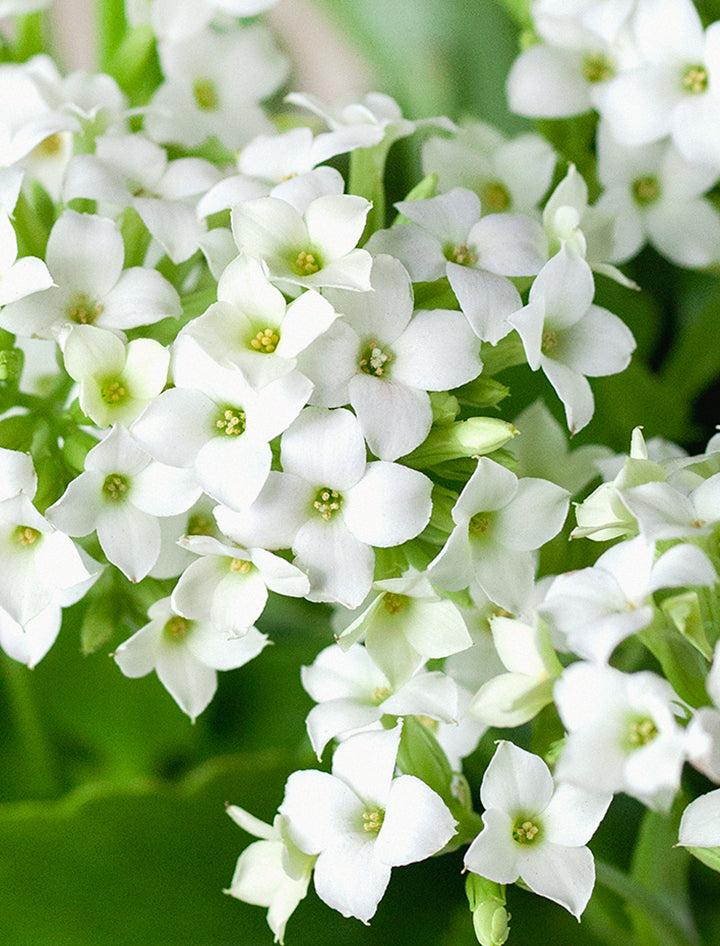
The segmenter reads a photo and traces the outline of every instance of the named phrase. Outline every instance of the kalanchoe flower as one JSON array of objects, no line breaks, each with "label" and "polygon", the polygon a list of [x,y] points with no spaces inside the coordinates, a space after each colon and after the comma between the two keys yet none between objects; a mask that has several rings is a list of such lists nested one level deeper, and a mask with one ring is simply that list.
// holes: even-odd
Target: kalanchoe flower
[{"label": "kalanchoe flower", "polygon": [[534,892],[562,905],[578,919],[584,910],[594,888],[595,872],[592,854],[586,846],[605,814],[612,796],[606,792],[579,789],[567,784],[554,784],[551,773],[542,759],[506,741],[501,741],[484,775],[480,795],[484,809],[483,818],[484,828],[465,853],[465,867],[474,873],[502,884],[512,883],[520,879]]},{"label": "kalanchoe flower", "polygon": [[668,809],[679,786],[681,771],[686,755],[685,736],[675,717],[681,710],[681,701],[668,682],[650,671],[626,674],[615,669],[581,662],[570,665],[555,684],[554,697],[559,714],[568,733],[556,770],[557,777],[578,786],[601,791],[626,792],[651,808],[663,811]]},{"label": "kalanchoe flower", "polygon": [[361,291],[370,289],[371,257],[366,250],[357,248],[371,203],[356,195],[330,194],[318,197],[310,202],[302,213],[289,203],[276,197],[264,197],[246,202],[233,211],[231,219],[234,238],[241,252],[266,263],[272,280],[282,289],[297,294],[301,288],[335,287]]},{"label": "kalanchoe flower", "polygon": [[620,319],[605,309],[593,304],[594,284],[590,268],[586,261],[564,246],[542,269],[531,287],[528,304],[507,319],[521,336],[530,367],[534,370],[541,368],[563,402],[569,429],[572,434],[585,427],[592,417],[594,409],[593,394],[586,376],[596,377],[618,373],[628,366],[635,342],[631,333]]},{"label": "kalanchoe flower", "polygon": [[317,855],[313,878],[316,891],[322,900],[345,916],[352,916],[366,922],[372,918],[389,882],[392,867],[423,860],[440,851],[454,835],[456,823],[441,798],[421,780],[411,775],[393,776],[401,732],[399,726],[392,730],[359,734],[346,739],[334,752],[332,773],[308,770],[293,773],[288,780],[280,813],[286,820],[286,832],[299,849],[309,855]]},{"label": "kalanchoe flower", "polygon": [[649,625],[656,612],[651,595],[662,588],[678,588],[688,585],[713,585],[718,579],[709,560],[701,550],[689,544],[676,545],[658,556],[654,543],[639,537],[613,546],[600,556],[594,566],[557,576],[538,610],[557,635],[556,642],[584,659],[606,663],[617,644]]},{"label": "kalanchoe flower", "polygon": [[46,255],[48,269],[55,284],[51,288],[37,287],[43,290],[5,307],[0,314],[0,325],[18,335],[51,338],[68,325],[89,325],[104,329],[123,330],[154,323],[164,318],[180,316],[181,308],[177,292],[158,272],[140,267],[123,270],[124,248],[121,235],[114,223],[107,218],[65,210],[55,223],[49,237]]},{"label": "kalanchoe flower", "polygon": [[181,331],[181,336],[190,335],[217,363],[237,366],[253,386],[258,389],[293,370],[299,355],[335,321],[337,314],[330,303],[314,290],[307,290],[288,305],[282,293],[269,282],[264,266],[255,260],[240,255],[225,268],[218,283],[217,299],[204,314],[191,322]]},{"label": "kalanchoe flower", "polygon": [[232,508],[238,508],[252,502],[262,489],[270,470],[272,455],[269,443],[297,417],[310,394],[312,383],[297,372],[288,373],[265,385],[259,393],[254,390],[238,367],[222,367],[202,350],[191,336],[185,335],[177,339],[173,349],[172,371],[175,385],[158,396],[133,426],[133,434],[149,453],[161,462],[194,470],[200,484],[208,495]]},{"label": "kalanchoe flower", "polygon": [[429,581],[426,574],[410,569],[402,577],[374,582],[373,589],[379,592],[353,621],[339,634],[338,641],[344,650],[362,638],[373,661],[397,688],[409,680],[425,660],[443,658],[466,650],[473,643],[461,611],[453,602],[439,594]]},{"label": "kalanchoe flower", "polygon": [[157,560],[161,544],[160,528],[157,517],[175,515],[190,508],[202,492],[188,471],[155,463],[123,427],[115,426],[105,438],[87,454],[84,472],[71,482],[62,497],[48,509],[48,517],[71,535],[84,536],[96,531],[100,545],[109,561],[116,565],[131,581],[139,581],[146,576]]},{"label": "kalanchoe flower", "polygon": [[428,568],[430,581],[450,591],[463,589],[477,583],[493,602],[511,612],[520,613],[524,608],[532,591],[535,566],[534,552],[559,531],[567,514],[568,492],[548,481],[527,477],[520,479],[509,470],[492,460],[481,456],[475,471],[461,493],[452,512],[455,527],[444,547]]},{"label": "kalanchoe flower", "polygon": [[522,306],[516,287],[505,277],[535,275],[547,258],[547,242],[543,231],[537,221],[519,214],[491,214],[481,217],[481,201],[473,191],[456,188],[446,194],[425,200],[410,200],[397,203],[396,208],[412,222],[376,232],[366,244],[372,254],[387,253],[401,259],[413,281],[433,281],[446,275],[463,311],[478,337],[494,344],[511,330],[505,318]]},{"label": "kalanchoe flower", "polygon": [[79,401],[81,409],[100,427],[107,427],[115,423],[131,424],[163,389],[167,382],[170,354],[160,343],[152,339],[138,338],[126,344],[115,334],[91,325],[77,325],[62,333],[59,338],[63,351],[65,369],[72,378],[79,382]]},{"label": "kalanchoe flower", "polygon": [[244,634],[260,616],[266,604],[269,590],[288,596],[301,597],[309,592],[310,584],[304,573],[287,561],[263,549],[247,549],[227,544],[212,537],[195,535],[181,540],[182,546],[199,556],[182,574],[172,594],[172,605],[180,615],[195,620],[208,620],[220,630],[232,634]]},{"label": "kalanchoe flower", "polygon": [[161,682],[180,707],[193,721],[207,707],[217,688],[217,671],[239,668],[259,654],[267,643],[267,637],[252,627],[241,637],[229,636],[208,621],[193,621],[178,615],[172,608],[169,597],[155,602],[148,610],[150,622],[119,646],[113,656],[124,675],[134,678],[144,676],[155,670]]},{"label": "kalanchoe flower", "polygon": [[443,309],[413,311],[413,294],[408,274],[400,262],[387,255],[374,257],[371,275],[372,292],[359,293],[342,290],[326,290],[326,296],[343,318],[332,333],[333,355],[329,360],[322,335],[300,358],[299,366],[315,383],[313,403],[334,407],[349,402],[355,412],[372,453],[382,460],[394,460],[409,453],[421,444],[429,432],[433,419],[429,391],[439,391],[457,387],[476,378],[481,370],[478,341],[461,313]]},{"label": "kalanchoe flower", "polygon": [[481,121],[464,121],[456,135],[450,138],[436,135],[424,142],[422,152],[422,167],[425,174],[434,173],[438,174],[438,188],[442,193],[457,187],[473,190],[480,198],[483,208],[489,213],[508,211],[533,215],[551,183],[556,157],[551,145],[538,134],[524,134],[509,140],[497,129]]},{"label": "kalanchoe flower", "polygon": [[[246,28],[220,32],[207,28],[180,42],[162,42],[158,49],[164,80],[155,93],[145,114],[144,127],[149,137],[161,143],[176,143],[193,149],[213,135],[228,149],[240,148],[257,134],[271,131],[271,126],[259,103],[278,89],[287,72],[287,61],[274,44],[270,34],[261,24]],[[243,63],[243,69],[236,68],[238,61]]]},{"label": "kalanchoe flower", "polygon": [[214,17],[228,14],[234,17],[250,17],[266,11],[275,4],[278,0],[153,0],[151,11],[151,22],[155,33],[160,39],[171,42],[177,42],[190,38],[211,23]]},{"label": "kalanchoe flower", "polygon": [[230,886],[225,892],[245,902],[268,908],[267,922],[275,936],[274,941],[283,944],[287,921],[299,903],[306,895],[316,857],[304,853],[292,843],[287,833],[286,822],[282,815],[276,815],[272,825],[267,825],[237,806],[227,805],[227,813],[241,828],[260,839],[247,847],[239,857]]},{"label": "kalanchoe flower", "polygon": [[241,545],[278,549],[291,547],[296,556],[295,564],[308,573],[311,583],[310,600],[338,602],[350,608],[359,606],[371,588],[375,558],[373,547],[384,548],[398,545],[418,535],[428,523],[431,510],[431,481],[424,475],[399,464],[383,461],[367,462],[365,443],[357,420],[347,409],[330,410],[308,407],[281,437],[281,461],[284,473],[272,471],[256,502],[234,514],[228,508],[215,511],[221,530]]},{"label": "kalanchoe flower", "polygon": [[383,716],[419,715],[431,721],[456,722],[459,714],[457,686],[452,679],[440,671],[420,670],[404,684],[393,687],[390,681],[374,663],[365,648],[356,643],[345,652],[336,644],[324,649],[311,665],[301,669],[303,687],[317,704],[309,713],[306,722],[309,737],[319,760],[330,738],[344,738],[361,730],[382,728],[379,722]]}]

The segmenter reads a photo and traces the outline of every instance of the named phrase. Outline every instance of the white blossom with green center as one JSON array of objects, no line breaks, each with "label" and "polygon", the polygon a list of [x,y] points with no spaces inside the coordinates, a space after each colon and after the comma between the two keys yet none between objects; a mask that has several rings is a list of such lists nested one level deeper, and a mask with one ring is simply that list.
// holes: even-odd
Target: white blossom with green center
[{"label": "white blossom with green center", "polygon": [[231,508],[238,508],[253,501],[267,479],[272,459],[269,443],[294,420],[310,395],[311,383],[297,372],[286,373],[268,383],[258,392],[250,384],[241,370],[233,364],[220,364],[202,349],[191,334],[182,334],[174,344],[172,369],[175,386],[159,395],[133,427],[133,434],[152,456],[164,463],[194,470],[200,484],[209,496]]},{"label": "white blossom with green center", "polygon": [[298,355],[331,326],[337,315],[331,304],[314,290],[307,290],[289,304],[280,291],[271,284],[261,263],[241,255],[226,267],[219,279],[217,294],[218,299],[203,315],[189,323],[182,333],[195,339],[199,345],[220,363],[237,365],[255,389],[260,389],[270,382],[294,370]]},{"label": "white blossom with green center", "polygon": [[242,666],[261,652],[267,643],[267,637],[254,628],[249,628],[243,637],[230,636],[207,619],[190,620],[174,611],[169,598],[160,598],[148,610],[149,622],[115,650],[113,657],[125,676],[135,678],[145,676],[154,669],[160,681],[183,711],[193,720],[207,707],[217,688],[217,671],[233,669]]},{"label": "white blossom with green center", "polygon": [[678,265],[694,268],[710,265],[717,258],[717,246],[720,239],[720,214],[706,195],[715,183],[718,168],[688,162],[672,143],[666,141],[633,148],[623,147],[610,137],[606,126],[602,126],[598,139],[598,174],[605,191],[598,202],[597,209],[615,216],[615,248],[610,258],[614,262],[623,262],[635,255],[647,240],[662,254]]},{"label": "white blossom with green center", "polygon": [[209,620],[217,628],[233,635],[243,635],[257,621],[265,607],[269,590],[286,596],[301,597],[309,591],[309,580],[299,569],[283,559],[263,549],[249,549],[237,547],[208,536],[185,536],[181,543],[183,547],[197,556],[180,577],[172,595],[172,605],[179,614],[195,620]]},{"label": "white blossom with green center", "polygon": [[468,322],[480,339],[495,343],[511,330],[504,319],[519,307],[520,299],[516,289],[506,277],[535,275],[547,258],[547,239],[537,221],[521,214],[489,213],[481,216],[481,200],[475,192],[462,188],[454,188],[449,192],[430,199],[399,202],[396,206],[410,221],[409,225],[377,231],[366,244],[373,254],[389,254],[402,261],[414,282],[435,280],[446,275]]},{"label": "white blossom with green center", "polygon": [[255,502],[236,512],[226,509],[216,512],[221,529],[240,545],[273,549],[292,548],[297,566],[307,573],[311,583],[310,600],[339,602],[348,607],[357,607],[371,588],[375,555],[372,546],[383,548],[401,544],[421,532],[430,517],[430,482],[424,475],[399,464],[382,461],[367,462],[365,441],[356,417],[348,410],[307,407],[282,436],[280,456],[283,472],[272,471]]},{"label": "white blossom with green center", "polygon": [[429,567],[428,576],[433,583],[448,590],[458,590],[476,585],[496,604],[510,612],[518,614],[523,612],[533,588],[535,565],[534,552],[559,531],[568,511],[568,492],[545,480],[529,477],[519,478],[506,468],[487,458],[481,457],[475,471],[461,493],[452,513],[455,527],[444,547]]},{"label": "white blossom with green center", "polygon": [[383,715],[396,716],[416,715],[425,717],[431,723],[438,720],[448,723],[456,721],[459,715],[457,686],[451,678],[439,671],[430,672],[421,667],[406,683],[395,686],[370,657],[366,648],[356,644],[344,650],[334,644],[322,650],[310,666],[303,667],[301,672],[303,687],[317,704],[309,713],[306,722],[309,738],[319,760],[330,739],[346,736],[369,727],[378,728]]},{"label": "white blossom with green center", "polygon": [[[144,119],[144,129],[150,138],[163,144],[172,142],[193,149],[213,135],[228,149],[238,150],[258,134],[272,131],[259,102],[277,91],[287,73],[287,61],[264,26],[258,23],[241,29],[216,30],[200,23],[199,29],[177,41],[159,43],[158,51],[164,79],[155,92]],[[187,18],[189,11],[187,3],[176,4],[175,11],[165,2],[162,11],[154,14],[171,33],[177,33],[176,26]],[[205,1],[193,5],[193,19],[197,10],[207,9]]]},{"label": "white blossom with green center", "polygon": [[280,198],[267,196],[245,202],[233,210],[231,217],[233,236],[240,252],[265,263],[273,283],[295,295],[298,287],[317,289],[329,287],[358,291],[370,289],[369,276],[372,259],[366,250],[357,248],[371,204],[360,196],[331,193],[315,197],[301,210]]},{"label": "white blossom with green center", "polygon": [[197,500],[201,491],[190,471],[169,467],[155,461],[141,448],[124,427],[117,425],[87,455],[84,472],[71,481],[64,494],[47,511],[48,518],[71,536],[85,536],[96,530],[99,543],[109,561],[118,567],[131,581],[138,581],[146,576],[157,560],[161,545],[161,535],[158,517],[174,516],[190,508]]},{"label": "white blossom with green center", "polygon": [[[123,330],[154,323],[164,318],[180,316],[181,309],[177,291],[156,270],[142,267],[123,268],[125,252],[122,237],[116,225],[105,217],[65,210],[58,218],[51,230],[45,255],[47,268],[54,283],[49,289],[40,274],[36,274],[37,284],[30,294],[5,306],[0,315],[0,326],[24,337],[55,338],[67,325],[94,326],[105,329]],[[2,300],[2,285],[0,281],[0,300]]]},{"label": "white blossom with green center", "polygon": [[371,451],[382,460],[394,460],[410,452],[425,439],[432,423],[432,412],[428,392],[451,389],[472,380],[480,373],[479,343],[462,314],[444,309],[413,311],[413,294],[408,273],[398,260],[382,254],[374,258],[371,274],[372,293],[358,293],[345,290],[325,290],[326,297],[343,317],[331,329],[332,358],[324,357],[322,337],[298,359],[299,368],[316,384],[311,402],[328,406],[349,402],[355,411]]},{"label": "white blossom with green center", "polygon": [[389,882],[392,867],[419,861],[442,849],[455,833],[455,821],[441,798],[422,781],[411,775],[393,776],[400,737],[400,725],[394,729],[353,735],[343,741],[333,755],[332,774],[308,769],[293,773],[288,780],[280,813],[285,818],[289,837],[302,852],[317,857],[313,876],[316,892],[323,901],[346,916],[352,916],[366,922],[372,918]]},{"label": "white blossom with green center", "polygon": [[676,714],[681,712],[681,702],[668,682],[650,671],[625,674],[613,668],[579,662],[565,669],[554,690],[555,703],[568,734],[556,768],[557,777],[589,790],[617,792],[623,791],[656,810],[667,811],[678,789],[682,767],[687,755],[685,733],[676,720]]},{"label": "white blossom with green center", "polygon": [[483,829],[467,850],[464,861],[466,869],[497,883],[506,884],[521,880],[534,892],[560,904],[579,919],[592,893],[595,877],[593,857],[586,845],[604,816],[612,796],[607,792],[580,789],[564,783],[556,783],[543,759],[505,741],[501,741],[484,774],[480,794],[483,807]]}]

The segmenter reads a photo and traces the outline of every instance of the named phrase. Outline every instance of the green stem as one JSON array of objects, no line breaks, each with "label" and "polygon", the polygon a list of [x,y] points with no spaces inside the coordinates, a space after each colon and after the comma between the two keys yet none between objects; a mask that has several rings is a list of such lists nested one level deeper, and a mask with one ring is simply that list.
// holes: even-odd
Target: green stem
[{"label": "green stem", "polygon": [[40,217],[25,194],[21,190],[13,215],[13,222],[18,242],[19,255],[33,255],[43,259],[49,234]]},{"label": "green stem", "polygon": [[627,903],[644,912],[663,933],[665,946],[698,946],[698,940],[696,936],[684,929],[673,912],[668,908],[667,903],[629,876],[613,866],[596,859],[596,876],[599,883],[620,897]]},{"label": "green stem", "polygon": [[35,55],[45,51],[44,37],[45,33],[45,25],[44,16],[40,11],[24,15],[15,16],[15,61],[23,62]]},{"label": "green stem", "polygon": [[351,154],[348,193],[365,197],[373,203],[368,215],[366,225],[360,244],[364,243],[372,233],[385,227],[385,202],[384,171],[388,148],[384,141],[372,148],[357,148]]},{"label": "green stem", "polygon": [[22,748],[22,757],[25,767],[23,783],[32,797],[54,797],[58,795],[60,788],[56,772],[55,757],[49,740],[39,716],[30,679],[31,670],[8,657],[0,651],[0,668],[2,672],[1,682],[8,698],[18,740]]}]

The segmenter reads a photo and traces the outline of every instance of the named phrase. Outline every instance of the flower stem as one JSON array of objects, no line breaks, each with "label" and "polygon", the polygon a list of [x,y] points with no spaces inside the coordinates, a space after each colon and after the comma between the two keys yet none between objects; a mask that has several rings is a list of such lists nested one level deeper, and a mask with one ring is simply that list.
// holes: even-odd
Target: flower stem
[{"label": "flower stem", "polygon": [[680,922],[664,901],[634,879],[615,867],[596,858],[596,874],[598,883],[619,896],[627,903],[644,912],[663,933],[665,946],[699,946],[699,940],[694,932],[684,929]]},{"label": "flower stem", "polygon": [[0,684],[7,697],[17,739],[21,747],[21,755],[25,769],[23,783],[28,794],[34,797],[54,797],[58,795],[59,789],[54,755],[49,739],[40,719],[30,679],[31,670],[8,657],[0,651]]}]

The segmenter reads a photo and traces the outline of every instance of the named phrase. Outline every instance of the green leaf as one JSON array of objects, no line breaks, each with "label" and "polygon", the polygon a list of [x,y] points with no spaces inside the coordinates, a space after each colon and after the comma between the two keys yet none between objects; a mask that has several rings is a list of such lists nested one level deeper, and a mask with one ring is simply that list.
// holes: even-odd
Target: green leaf
[{"label": "green leaf", "polygon": [[[634,850],[631,871],[631,877],[658,897],[686,934],[690,942],[698,942],[688,895],[688,873],[690,858],[686,850],[676,846],[680,817],[684,803],[675,805],[671,814],[665,814],[649,811],[645,814]],[[632,902],[628,907],[632,921],[638,946],[664,946],[666,923],[648,914]]]},{"label": "green leaf", "polygon": [[666,678],[679,696],[693,707],[708,705],[709,701],[705,688],[704,681],[707,674],[708,662],[693,644],[679,633],[675,627],[669,624],[662,612],[658,611],[650,625],[638,633],[638,637],[659,662]]},{"label": "green leaf", "polygon": [[38,420],[30,414],[16,415],[0,420],[0,447],[8,449],[26,452],[30,450]]}]

